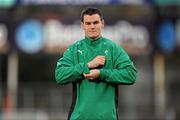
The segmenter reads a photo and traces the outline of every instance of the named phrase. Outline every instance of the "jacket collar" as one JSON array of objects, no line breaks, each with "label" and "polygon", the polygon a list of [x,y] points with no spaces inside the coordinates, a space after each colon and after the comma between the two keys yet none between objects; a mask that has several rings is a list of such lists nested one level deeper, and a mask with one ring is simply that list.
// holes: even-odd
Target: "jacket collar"
[{"label": "jacket collar", "polygon": [[94,39],[88,38],[90,37],[85,36],[85,42],[90,45],[95,45],[99,44],[102,40],[102,36],[97,37],[99,38]]}]

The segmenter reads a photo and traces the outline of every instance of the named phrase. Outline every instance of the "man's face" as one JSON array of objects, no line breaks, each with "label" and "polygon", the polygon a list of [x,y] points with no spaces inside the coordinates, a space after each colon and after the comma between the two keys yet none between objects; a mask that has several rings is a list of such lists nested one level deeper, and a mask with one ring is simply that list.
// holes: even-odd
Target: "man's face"
[{"label": "man's face", "polygon": [[81,25],[84,30],[86,36],[90,38],[94,39],[100,36],[101,34],[101,30],[104,26],[104,21],[99,18],[101,17],[97,14],[92,14],[94,15],[84,15],[84,20],[85,21],[81,22]]}]

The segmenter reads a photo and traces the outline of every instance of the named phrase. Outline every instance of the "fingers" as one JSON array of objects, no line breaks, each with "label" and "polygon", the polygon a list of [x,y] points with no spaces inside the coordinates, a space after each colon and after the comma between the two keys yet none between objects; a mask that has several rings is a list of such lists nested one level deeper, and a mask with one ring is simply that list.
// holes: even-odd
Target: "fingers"
[{"label": "fingers", "polygon": [[91,75],[83,73],[83,76],[86,78]]},{"label": "fingers", "polygon": [[104,65],[105,61],[105,56],[98,56],[93,60],[96,60],[94,61],[98,63],[96,64],[103,65]]},{"label": "fingers", "polygon": [[83,76],[87,79],[95,79],[99,77],[100,71],[98,69],[94,69],[92,70],[91,70],[89,74],[87,74],[83,73]]},{"label": "fingers", "polygon": [[84,74],[83,72],[83,76],[87,79],[93,79],[91,74]]},{"label": "fingers", "polygon": [[105,56],[96,56],[93,60],[88,63],[88,67],[91,68],[95,68],[101,65],[104,65],[105,63]]},{"label": "fingers", "polygon": [[94,59],[96,59],[100,60],[105,61],[105,56],[98,56]]},{"label": "fingers", "polygon": [[105,59],[101,59],[103,60],[99,60],[99,64],[102,65],[106,64],[105,63]]}]

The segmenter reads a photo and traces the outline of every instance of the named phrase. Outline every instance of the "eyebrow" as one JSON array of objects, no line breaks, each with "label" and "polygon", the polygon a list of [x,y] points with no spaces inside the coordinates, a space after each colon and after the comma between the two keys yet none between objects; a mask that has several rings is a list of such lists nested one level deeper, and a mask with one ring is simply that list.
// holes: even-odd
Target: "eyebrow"
[{"label": "eyebrow", "polygon": [[97,21],[89,22],[88,21],[84,23],[87,24],[91,24],[91,23],[95,24],[99,23],[98,19]]}]

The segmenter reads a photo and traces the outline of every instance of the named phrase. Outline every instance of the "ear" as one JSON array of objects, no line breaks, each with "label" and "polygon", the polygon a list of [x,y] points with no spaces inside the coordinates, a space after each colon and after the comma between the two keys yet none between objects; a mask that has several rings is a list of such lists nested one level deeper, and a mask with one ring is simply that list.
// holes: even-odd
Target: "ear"
[{"label": "ear", "polygon": [[81,28],[84,29],[84,24],[85,23],[81,22]]},{"label": "ear", "polygon": [[102,22],[102,28],[104,28],[104,23],[105,25],[104,20],[100,21]]}]

